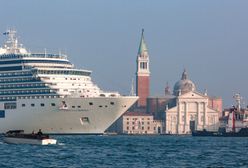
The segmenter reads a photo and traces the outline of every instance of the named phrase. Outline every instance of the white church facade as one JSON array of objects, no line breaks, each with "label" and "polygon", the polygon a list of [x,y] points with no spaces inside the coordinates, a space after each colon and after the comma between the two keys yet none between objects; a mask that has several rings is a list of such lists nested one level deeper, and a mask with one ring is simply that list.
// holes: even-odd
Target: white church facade
[{"label": "white church facade", "polygon": [[196,91],[195,92],[196,88],[193,82],[190,80],[188,78],[186,71],[184,71],[181,80],[176,83],[174,87],[174,95],[176,96],[174,106],[169,108],[166,108],[165,113],[165,133],[170,134],[189,134],[195,130],[204,130],[202,129],[211,130],[217,130],[219,126],[219,111],[212,109],[208,106],[208,97],[206,94],[202,94]]}]

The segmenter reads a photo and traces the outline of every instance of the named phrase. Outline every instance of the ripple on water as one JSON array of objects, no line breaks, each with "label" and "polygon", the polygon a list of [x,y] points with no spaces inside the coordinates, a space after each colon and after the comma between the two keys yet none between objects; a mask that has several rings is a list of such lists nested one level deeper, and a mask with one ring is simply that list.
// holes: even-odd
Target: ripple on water
[{"label": "ripple on water", "polygon": [[0,142],[0,167],[33,167],[37,168],[44,167],[71,167],[75,168],[80,167],[164,167],[248,167],[248,138],[231,138],[201,137],[191,137],[187,136],[183,137],[177,136],[54,136],[58,141],[58,145],[45,146],[31,145],[13,145]]}]

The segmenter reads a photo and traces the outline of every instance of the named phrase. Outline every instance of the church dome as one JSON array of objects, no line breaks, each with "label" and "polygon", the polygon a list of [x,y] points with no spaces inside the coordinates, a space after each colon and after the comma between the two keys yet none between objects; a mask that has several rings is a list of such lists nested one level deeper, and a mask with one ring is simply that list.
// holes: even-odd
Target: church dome
[{"label": "church dome", "polygon": [[191,91],[195,91],[196,89],[196,87],[194,83],[189,79],[188,80],[188,76],[186,70],[183,71],[185,72],[183,72],[181,80],[180,80],[177,82],[176,83],[174,86],[173,94],[177,96],[178,95],[186,93]]}]

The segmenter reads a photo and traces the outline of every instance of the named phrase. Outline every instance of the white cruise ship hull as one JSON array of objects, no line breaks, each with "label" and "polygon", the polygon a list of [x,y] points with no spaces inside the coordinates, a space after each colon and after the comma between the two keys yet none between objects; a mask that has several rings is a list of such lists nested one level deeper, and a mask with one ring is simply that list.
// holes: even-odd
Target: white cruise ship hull
[{"label": "white cruise ship hull", "polygon": [[[132,96],[126,96],[124,97],[105,97],[83,98],[61,98],[29,99],[18,99],[16,102],[16,109],[5,109],[5,118],[0,118],[0,133],[4,133],[9,130],[18,130],[23,129],[26,133],[30,133],[33,131],[38,131],[40,128],[44,133],[51,134],[101,134],[115,121],[125,112],[137,101],[138,97]],[[66,107],[62,104],[65,103]]]}]

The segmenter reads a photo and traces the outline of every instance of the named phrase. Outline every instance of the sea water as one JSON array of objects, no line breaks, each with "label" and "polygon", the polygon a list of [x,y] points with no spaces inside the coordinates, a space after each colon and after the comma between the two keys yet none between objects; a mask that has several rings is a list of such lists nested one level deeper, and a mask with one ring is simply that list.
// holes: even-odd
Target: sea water
[{"label": "sea water", "polygon": [[38,145],[17,145],[4,143],[0,139],[0,167],[3,168],[13,167],[24,168],[55,168],[53,167],[68,168],[95,167],[115,167],[120,168],[125,167],[132,168],[145,167],[149,168],[152,167],[156,168],[169,167],[241,167],[248,168],[248,138],[226,137],[202,137],[180,136],[97,136],[69,135],[71,136],[51,136],[59,141],[57,145],[40,146]]}]

